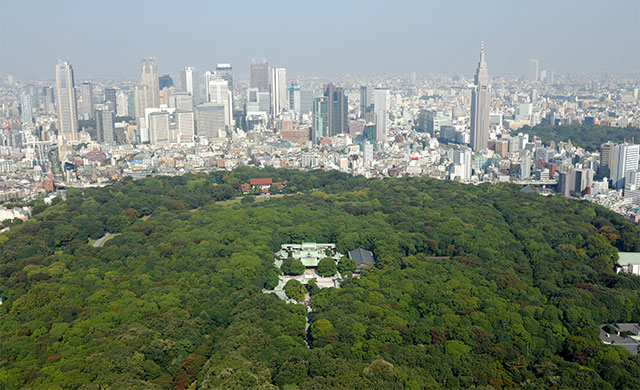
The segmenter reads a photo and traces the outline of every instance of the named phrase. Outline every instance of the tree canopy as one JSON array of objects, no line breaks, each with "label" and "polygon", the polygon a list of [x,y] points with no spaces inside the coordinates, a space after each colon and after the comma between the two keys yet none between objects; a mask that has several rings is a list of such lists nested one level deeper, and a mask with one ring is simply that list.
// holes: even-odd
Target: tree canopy
[{"label": "tree canopy", "polygon": [[[640,277],[613,272],[618,250],[640,251],[640,229],[601,206],[562,197],[527,194],[510,184],[476,186],[424,178],[365,179],[331,171],[299,171],[242,167],[232,172],[121,180],[110,187],[80,190],[69,188],[66,201],[40,208],[33,218],[0,235],[0,388],[89,388],[95,384],[109,388],[198,389],[218,388],[263,389],[325,388],[386,389],[456,388],[501,389],[517,388],[640,389],[640,360],[621,347],[602,344],[598,338],[599,325],[640,320]],[[346,278],[340,288],[312,289],[309,332],[305,328],[307,308],[262,292],[277,285],[279,272],[273,265],[274,253],[289,242],[334,242],[340,254],[359,247],[372,251],[377,265],[366,269],[359,278]],[[241,197],[240,185],[253,177],[272,177],[275,182],[287,181],[283,196],[246,204],[225,201]],[[90,244],[105,231],[114,235],[99,248]]]},{"label": "tree canopy", "polygon": [[602,144],[611,141],[615,143],[622,143],[626,140],[631,140],[632,136],[636,138],[640,137],[640,129],[635,127],[610,127],[595,125],[583,125],[574,124],[557,126],[549,125],[537,125],[533,127],[526,126],[511,133],[516,134],[521,132],[540,137],[543,143],[547,144],[551,141],[560,142],[565,142],[570,140],[573,144],[592,152],[598,150]]}]

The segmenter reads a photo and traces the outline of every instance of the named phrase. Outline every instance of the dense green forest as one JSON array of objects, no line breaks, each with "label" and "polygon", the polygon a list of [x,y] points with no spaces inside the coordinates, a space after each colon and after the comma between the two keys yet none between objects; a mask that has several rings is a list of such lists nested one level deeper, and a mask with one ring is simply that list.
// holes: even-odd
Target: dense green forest
[{"label": "dense green forest", "polygon": [[537,125],[533,127],[526,126],[519,130],[511,132],[515,135],[520,132],[527,133],[531,136],[539,136],[545,145],[551,141],[562,142],[571,141],[574,145],[579,146],[589,151],[595,151],[600,149],[600,145],[609,141],[616,143],[623,143],[625,139],[629,141],[635,136],[636,141],[640,140],[640,129],[635,127],[608,127],[596,125],[574,125],[562,125],[558,126],[546,125]]},{"label": "dense green forest", "polygon": [[[640,277],[612,272],[618,250],[640,251],[640,229],[600,206],[565,198],[524,193],[510,184],[475,186],[424,178],[370,180],[329,171],[256,170],[244,167],[232,172],[125,180],[101,189],[68,190],[67,200],[52,206],[34,205],[34,217],[0,236],[0,388],[103,389],[640,389],[640,359],[622,348],[599,343],[598,326],[615,321],[640,321]],[[305,331],[306,306],[287,303],[262,291],[277,276],[272,257],[283,242],[335,242],[341,254],[360,246],[373,252],[377,263],[358,278],[347,278],[340,289],[311,289],[312,309],[309,337]],[[253,176],[288,182],[283,195],[266,201],[239,202],[239,186]],[[116,235],[99,248],[90,244],[106,232]]]}]

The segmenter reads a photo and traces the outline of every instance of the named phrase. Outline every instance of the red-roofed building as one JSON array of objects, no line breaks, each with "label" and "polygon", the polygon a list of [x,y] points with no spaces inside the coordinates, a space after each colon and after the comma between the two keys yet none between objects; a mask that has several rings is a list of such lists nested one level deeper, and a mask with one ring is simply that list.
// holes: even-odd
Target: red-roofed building
[{"label": "red-roofed building", "polygon": [[262,186],[266,185],[271,186],[273,183],[272,178],[252,178],[254,179],[250,179],[250,185],[253,186]]},{"label": "red-roofed building", "polygon": [[259,188],[261,192],[265,194],[270,192],[270,186],[276,186],[280,190],[282,190],[282,187],[286,184],[286,180],[284,183],[278,182],[273,182],[272,178],[251,178],[249,184],[242,184],[241,189],[243,193],[248,193],[252,189]]}]

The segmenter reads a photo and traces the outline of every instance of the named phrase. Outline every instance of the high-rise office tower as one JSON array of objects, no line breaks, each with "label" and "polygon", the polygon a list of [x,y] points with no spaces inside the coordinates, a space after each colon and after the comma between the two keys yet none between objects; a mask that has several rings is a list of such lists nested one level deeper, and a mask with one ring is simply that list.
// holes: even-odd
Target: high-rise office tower
[{"label": "high-rise office tower", "polygon": [[148,96],[147,107],[151,107],[155,108],[159,107],[159,80],[157,68],[157,59],[152,56],[142,59],[141,74],[141,78],[142,84],[146,85],[148,89]]},{"label": "high-rise office tower", "polygon": [[26,125],[31,125],[33,122],[33,102],[32,95],[24,91],[21,96],[21,113],[22,123]]},{"label": "high-rise office tower", "polygon": [[373,92],[372,99],[372,103],[376,120],[376,141],[384,141],[389,135],[389,125],[388,113],[391,103],[391,99],[390,90],[386,89],[380,89],[376,88]]},{"label": "high-rise office tower", "polygon": [[309,115],[313,110],[313,98],[314,98],[312,90],[308,90],[300,89],[300,115]]},{"label": "high-rise office tower", "polygon": [[271,99],[271,108],[273,117],[276,117],[288,108],[288,103],[286,81],[286,72],[285,68],[273,68],[271,71],[270,87]]},{"label": "high-rise office tower", "polygon": [[474,82],[475,86],[472,90],[471,109],[471,133],[470,142],[473,150],[477,152],[486,149],[488,144],[490,104],[490,96],[489,77],[487,67],[485,60],[484,41],[482,44],[480,58],[475,76]]},{"label": "high-rise office tower", "polygon": [[161,144],[168,144],[170,141],[170,113],[167,111],[159,111],[148,114],[149,128],[149,142],[154,145]]},{"label": "high-rise office tower", "polygon": [[209,82],[207,90],[207,94],[209,97],[209,102],[212,103],[219,104],[224,106],[225,114],[225,125],[230,125],[232,117],[232,109],[231,94],[229,90],[227,81],[219,77],[213,77]]},{"label": "high-rise office tower", "polygon": [[329,123],[328,102],[328,98],[325,96],[314,98],[313,103],[312,137],[312,141],[314,144],[318,144],[322,138],[329,136]]},{"label": "high-rise office tower", "polygon": [[43,99],[43,107],[46,113],[50,114],[55,112],[55,103],[54,92],[53,88],[46,86],[44,86],[42,91]]},{"label": "high-rise office tower", "polygon": [[173,94],[173,99],[174,101],[173,105],[177,110],[186,111],[192,111],[194,106],[192,97],[190,93],[186,92],[178,92]]},{"label": "high-rise office tower", "polygon": [[56,97],[58,109],[59,133],[65,143],[74,143],[78,140],[77,129],[77,111],[74,84],[73,70],[69,62],[63,61],[59,61],[56,67]]},{"label": "high-rise office tower", "polygon": [[601,145],[600,156],[600,165],[598,169],[598,177],[602,178],[606,177],[610,179],[613,165],[614,151],[616,145],[610,142],[608,142]]},{"label": "high-rise office tower", "polygon": [[330,83],[324,87],[324,95],[327,99],[328,123],[329,127],[327,136],[334,136],[341,133],[346,133],[349,131],[348,124],[348,99],[342,87],[337,87],[331,83]]},{"label": "high-rise office tower", "polygon": [[208,138],[206,139],[226,138],[226,132],[224,106],[220,104],[212,103],[204,103],[196,107],[195,117],[196,119],[196,128],[198,136]]},{"label": "high-rise office tower", "polygon": [[116,102],[115,106],[116,110],[116,116],[128,116],[134,114],[129,112],[129,106],[128,102],[129,98],[129,94],[121,90],[117,90],[116,95]]},{"label": "high-rise office tower", "polygon": [[232,67],[230,63],[218,63],[216,67],[216,75],[221,78],[227,81],[228,85],[228,89],[233,92],[233,72]]},{"label": "high-rise office tower", "polygon": [[533,82],[534,82],[538,81],[539,71],[539,63],[537,59],[533,59],[529,61],[528,81]]},{"label": "high-rise office tower", "polygon": [[373,103],[373,87],[367,86],[360,86],[360,118],[364,120],[366,111]]},{"label": "high-rise office tower", "polygon": [[524,150],[522,154],[521,162],[520,167],[520,175],[521,179],[529,179],[530,177],[532,162],[530,153],[528,150]]},{"label": "high-rise office tower", "polygon": [[148,98],[149,91],[148,86],[143,84],[139,84],[134,86],[135,118],[145,118],[145,109],[150,107],[148,105],[149,97]]},{"label": "high-rise office tower", "polygon": [[182,73],[182,87],[183,91],[189,92],[193,99],[194,105],[200,104],[200,93],[199,74],[196,68],[192,67],[185,67]]},{"label": "high-rise office tower", "polygon": [[259,63],[252,61],[250,68],[250,88],[257,88],[261,92],[269,92],[269,67],[267,62],[264,59],[263,62]]},{"label": "high-rise office tower", "polygon": [[640,155],[640,145],[637,145],[625,143],[620,145],[615,146],[614,153],[612,175],[612,185],[614,189],[623,189],[625,184],[624,181],[627,172],[638,170],[638,166]]},{"label": "high-rise office tower", "polygon": [[105,88],[104,91],[104,101],[102,101],[106,104],[110,104],[111,109],[115,112],[116,110],[117,112],[117,93],[116,89],[112,88]]},{"label": "high-rise office tower", "polygon": [[101,143],[110,144],[115,144],[115,128],[114,111],[109,109],[107,110],[96,110],[95,114],[96,122],[97,141]]},{"label": "high-rise office tower", "polygon": [[193,111],[175,111],[175,121],[177,125],[178,141],[183,142],[192,142],[194,138],[195,132],[195,117]]},{"label": "high-rise office tower", "polygon": [[169,88],[173,86],[173,79],[168,75],[164,75],[159,77],[159,89],[162,90],[165,88]]},{"label": "high-rise office tower", "polygon": [[212,80],[217,77],[215,71],[206,71],[204,74],[204,87],[203,102],[211,102],[211,98],[210,94],[209,87],[211,80]]},{"label": "high-rise office tower", "polygon": [[81,103],[78,108],[80,112],[80,117],[85,120],[94,119],[93,98],[93,85],[89,82],[82,82],[80,86],[80,95]]},{"label": "high-rise office tower", "polygon": [[297,81],[293,80],[289,86],[289,91],[288,95],[289,101],[289,105],[290,109],[294,111],[297,115],[301,113],[301,102],[300,87]]}]

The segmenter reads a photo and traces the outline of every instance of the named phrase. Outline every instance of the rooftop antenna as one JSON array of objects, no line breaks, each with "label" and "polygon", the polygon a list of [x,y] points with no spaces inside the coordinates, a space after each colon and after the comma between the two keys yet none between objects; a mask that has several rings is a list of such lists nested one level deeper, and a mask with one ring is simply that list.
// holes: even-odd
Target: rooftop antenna
[{"label": "rooftop antenna", "polygon": [[483,39],[481,42],[481,52],[485,53],[484,52],[484,44],[485,46],[484,41]]}]

